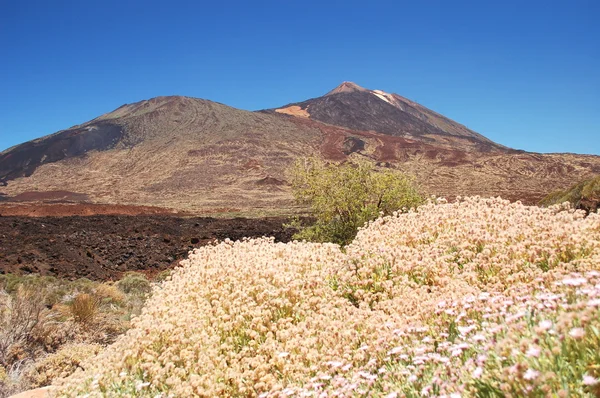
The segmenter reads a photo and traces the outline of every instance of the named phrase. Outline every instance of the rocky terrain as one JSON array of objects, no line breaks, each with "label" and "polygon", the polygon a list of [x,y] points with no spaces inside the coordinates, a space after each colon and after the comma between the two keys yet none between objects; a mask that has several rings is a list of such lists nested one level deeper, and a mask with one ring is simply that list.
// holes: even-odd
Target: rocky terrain
[{"label": "rocky terrain", "polygon": [[182,218],[170,215],[93,215],[91,216],[32,217],[0,216],[0,273],[16,273],[20,274],[35,273],[73,279],[84,277],[94,280],[117,280],[125,271],[138,271],[154,274],[174,266],[187,256],[188,251],[211,242],[228,238],[235,240],[245,237],[273,236],[278,241],[288,241],[294,231],[283,227],[284,218],[246,219],[242,218],[226,219],[203,217]]}]

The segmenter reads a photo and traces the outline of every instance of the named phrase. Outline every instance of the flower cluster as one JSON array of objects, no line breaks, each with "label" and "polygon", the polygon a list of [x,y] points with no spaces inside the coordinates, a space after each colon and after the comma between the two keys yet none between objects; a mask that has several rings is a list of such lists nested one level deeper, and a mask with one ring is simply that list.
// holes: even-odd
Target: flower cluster
[{"label": "flower cluster", "polygon": [[449,203],[440,200],[407,213],[380,218],[361,230],[353,243],[342,251],[337,245],[296,242],[281,244],[267,238],[223,243],[198,249],[154,292],[132,329],[69,378],[56,382],[54,393],[59,396],[256,396],[265,397],[302,396],[437,396],[593,395],[600,393],[600,215],[578,212],[561,205],[545,209],[494,199],[472,197]]}]

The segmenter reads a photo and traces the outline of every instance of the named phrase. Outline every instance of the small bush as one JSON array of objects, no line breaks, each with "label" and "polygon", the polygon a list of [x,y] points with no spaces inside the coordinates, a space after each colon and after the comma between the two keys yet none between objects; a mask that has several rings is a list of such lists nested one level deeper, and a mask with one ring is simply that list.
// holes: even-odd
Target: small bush
[{"label": "small bush", "polygon": [[158,283],[164,282],[166,280],[172,275],[173,270],[172,269],[169,269],[162,271],[156,275],[153,280]]},{"label": "small bush", "polygon": [[553,192],[546,196],[539,204],[543,206],[549,206],[566,202],[571,203],[574,208],[582,209],[588,212],[593,212],[597,211],[600,201],[600,176],[585,180],[574,185],[563,191],[561,190]]},{"label": "small bush", "polygon": [[4,291],[0,291],[0,365],[7,368],[12,364],[17,351],[21,349],[30,338],[33,331],[43,319],[43,312],[45,308],[43,303],[43,299],[38,292],[21,286],[17,290],[13,297]]},{"label": "small bush", "polygon": [[126,298],[125,294],[114,285],[112,284],[104,283],[97,286],[94,293],[97,297],[103,301],[110,302],[108,303],[120,305],[125,302]]},{"label": "small bush", "polygon": [[151,283],[144,274],[136,272],[129,272],[124,275],[124,277],[116,283],[116,286],[122,291],[127,294],[134,295],[144,295],[150,293],[152,289]]},{"label": "small bush", "polygon": [[370,163],[362,161],[356,163],[328,164],[313,158],[298,161],[290,171],[293,193],[298,204],[309,205],[317,220],[314,225],[306,227],[296,223],[292,225],[300,230],[293,238],[319,242],[331,242],[344,245],[349,243],[355,236],[358,229],[381,215],[388,215],[395,211],[407,210],[423,203],[423,198],[418,192],[413,180],[398,170],[390,169],[378,169]]},{"label": "small bush", "polygon": [[71,312],[73,317],[76,322],[86,325],[92,323],[97,313],[99,304],[98,300],[99,299],[95,297],[86,293],[81,293],[74,298],[71,307]]}]

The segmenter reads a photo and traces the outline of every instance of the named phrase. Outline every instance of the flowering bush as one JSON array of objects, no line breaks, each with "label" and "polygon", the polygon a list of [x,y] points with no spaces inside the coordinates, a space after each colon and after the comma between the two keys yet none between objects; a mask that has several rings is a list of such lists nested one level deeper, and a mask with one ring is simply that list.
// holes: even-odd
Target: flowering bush
[{"label": "flowering bush", "polygon": [[56,396],[251,396],[270,397],[293,396],[449,396],[598,396],[600,392],[600,216],[557,206],[546,209],[506,201],[473,197],[448,204],[442,200],[419,207],[416,211],[383,217],[360,230],[355,240],[343,251],[335,244],[299,243],[280,244],[268,238],[224,243],[195,250],[161,286],[155,289],[140,316],[133,320],[133,328],[73,375],[56,383]]}]

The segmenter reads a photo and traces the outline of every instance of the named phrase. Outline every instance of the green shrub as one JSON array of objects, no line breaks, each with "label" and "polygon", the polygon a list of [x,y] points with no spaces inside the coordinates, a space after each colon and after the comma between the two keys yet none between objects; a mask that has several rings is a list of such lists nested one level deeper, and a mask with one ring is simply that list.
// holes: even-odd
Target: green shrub
[{"label": "green shrub", "polygon": [[398,170],[390,169],[379,169],[369,162],[363,161],[354,163],[328,164],[314,158],[298,160],[289,172],[295,199],[300,205],[308,205],[316,218],[315,224],[307,227],[301,225],[297,222],[291,225],[301,230],[294,235],[294,239],[322,242],[332,242],[344,245],[349,243],[355,236],[359,227],[383,214],[390,214],[395,211],[403,211],[420,204],[424,201],[417,189],[413,180]]},{"label": "green shrub", "polygon": [[150,293],[152,289],[151,283],[144,274],[136,272],[127,272],[122,279],[117,282],[116,285],[120,290],[127,294],[134,295],[144,295]]},{"label": "green shrub", "polygon": [[584,209],[588,211],[596,211],[599,203],[600,203],[600,176],[598,176],[575,184],[566,190],[561,190],[553,192],[546,196],[539,204],[543,206],[548,206],[565,202],[569,202],[576,208]]}]

